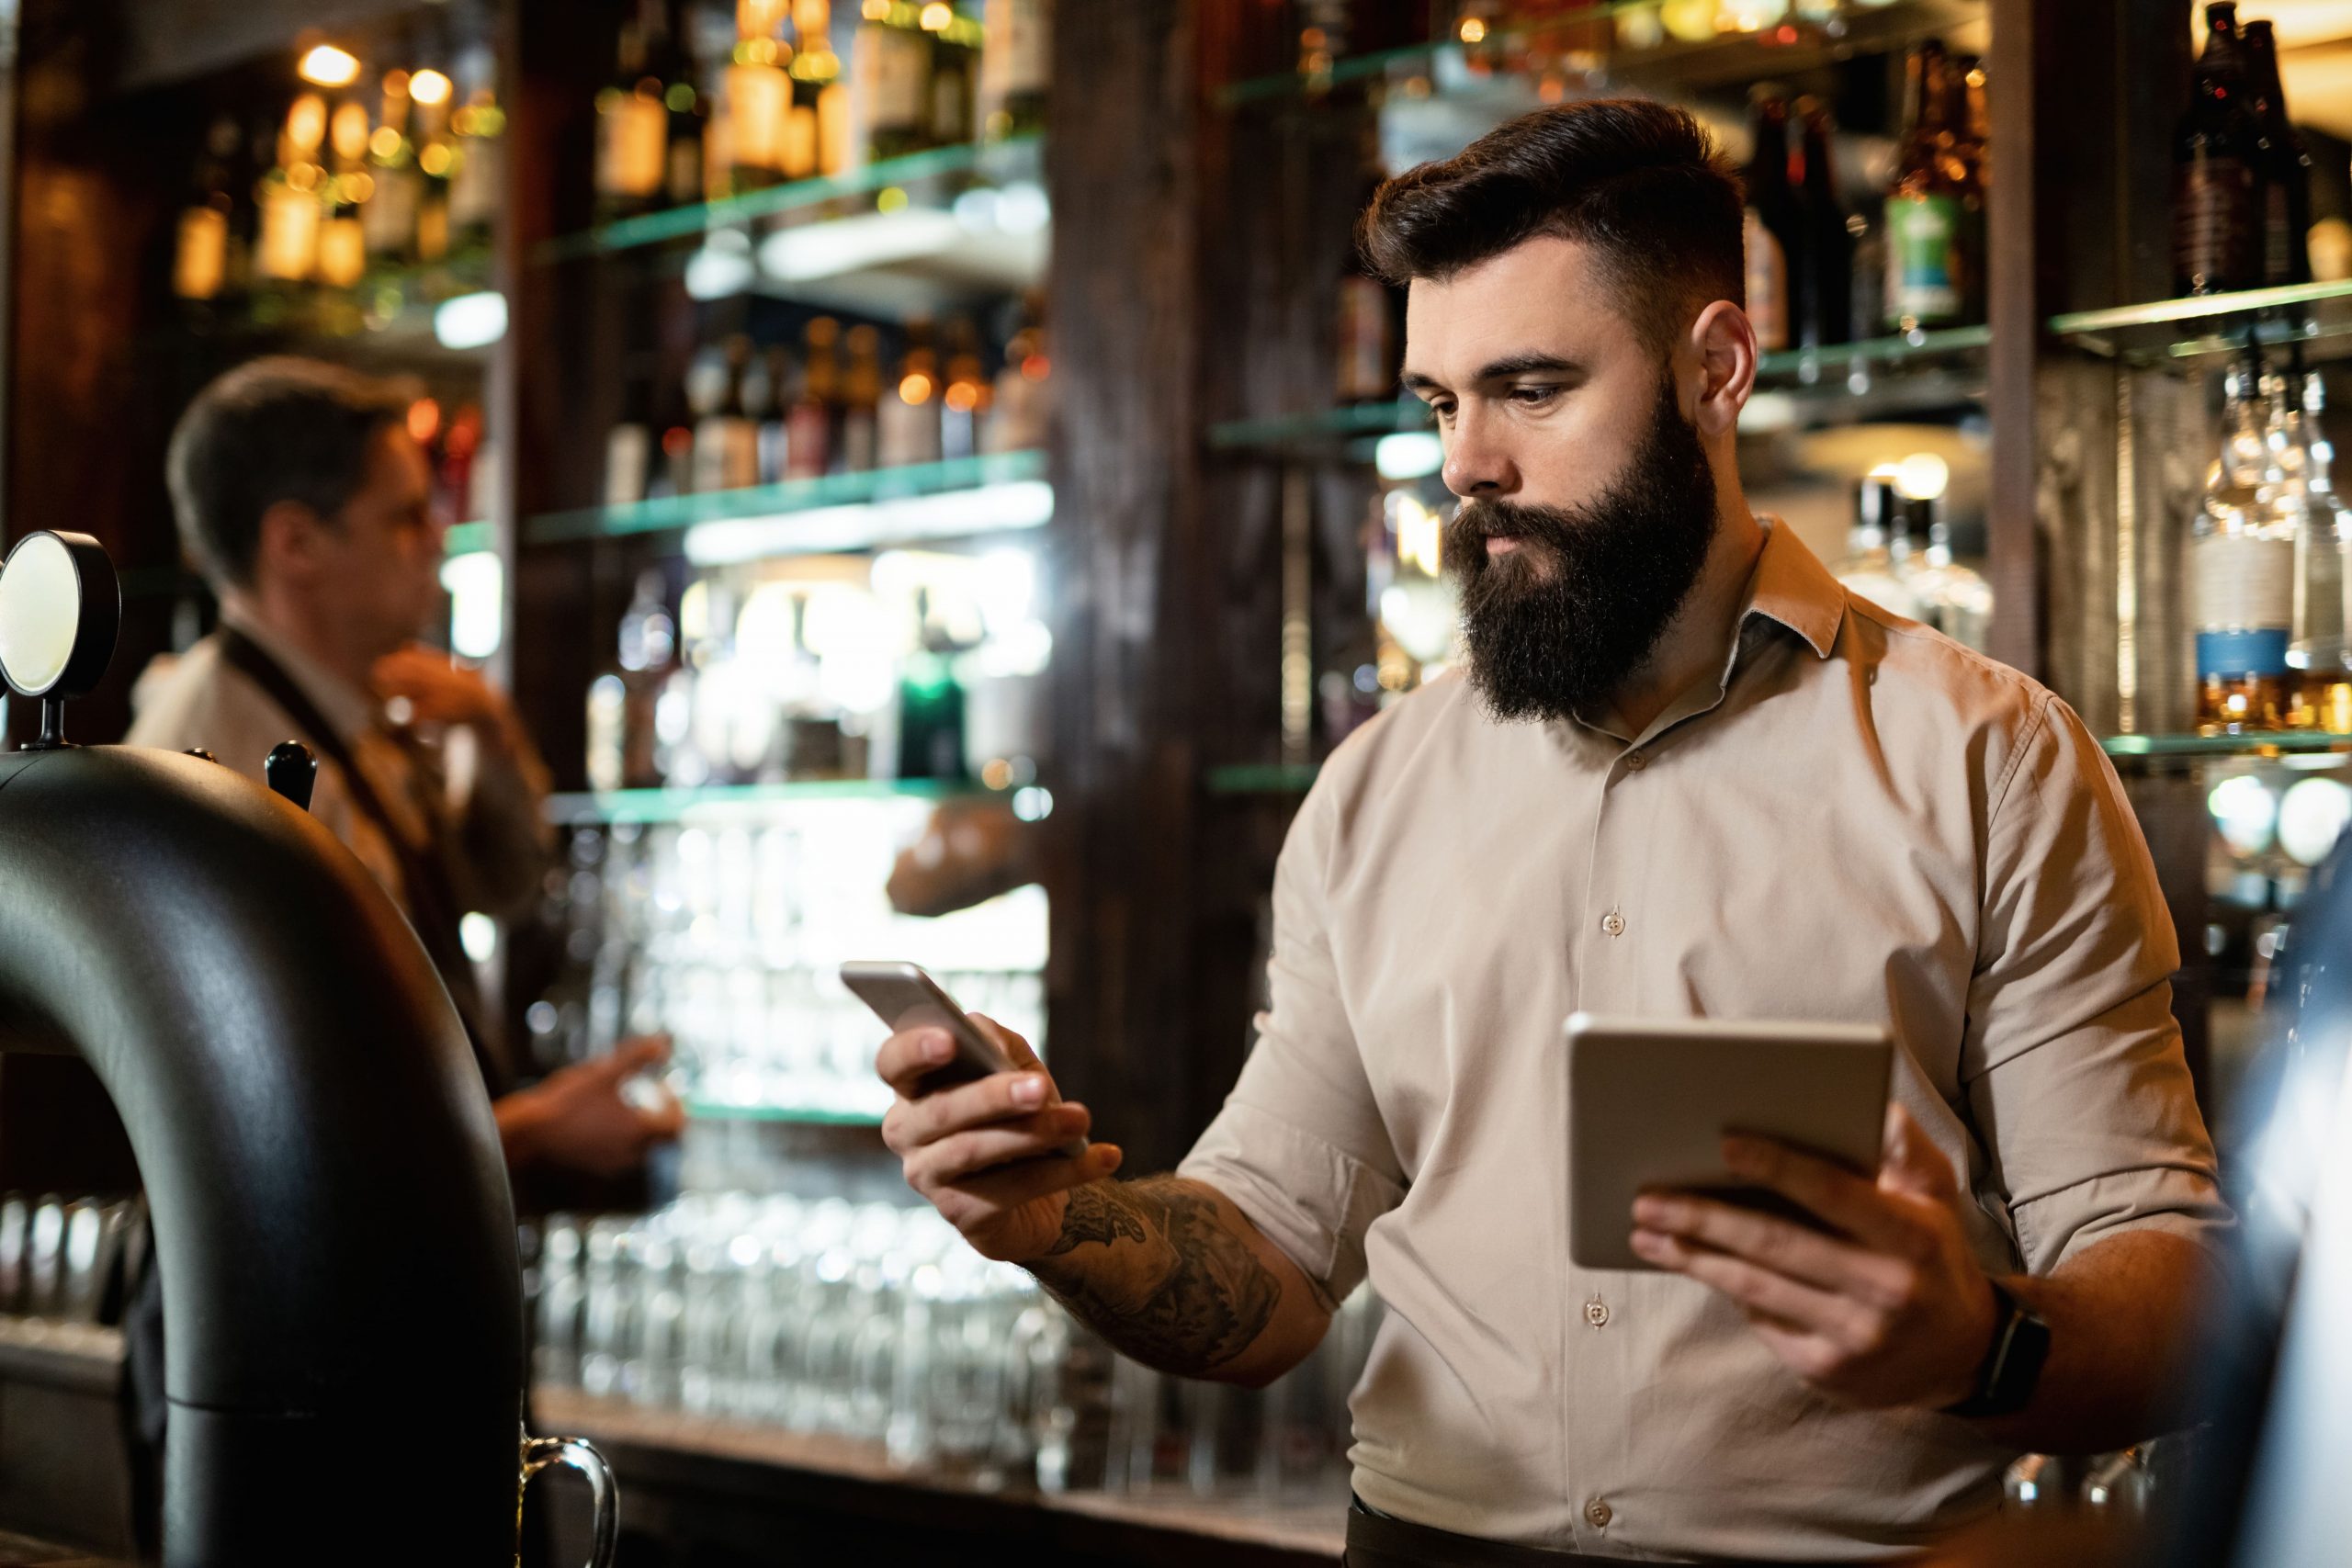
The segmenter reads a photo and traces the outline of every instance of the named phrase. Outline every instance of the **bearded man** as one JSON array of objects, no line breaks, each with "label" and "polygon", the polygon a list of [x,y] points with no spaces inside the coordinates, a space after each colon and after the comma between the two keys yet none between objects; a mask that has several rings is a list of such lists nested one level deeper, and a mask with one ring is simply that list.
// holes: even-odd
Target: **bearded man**
[{"label": "bearded man", "polygon": [[[1301,1360],[1338,1302],[1367,1277],[1389,1309],[1353,1404],[1351,1563],[1551,1563],[1579,1559],[1888,1562],[1990,1508],[2015,1452],[2116,1448],[2153,1429],[2227,1218],[2168,1001],[2177,948],[2146,850],[2114,774],[2074,713],[2034,681],[1848,593],[1793,534],[1743,500],[1735,442],[1758,355],[1743,303],[1742,190],[1701,126],[1679,109],[1623,100],[1544,109],[1383,187],[1361,226],[1367,259],[1408,293],[1405,384],[1434,409],[1459,509],[1446,547],[1464,589],[1466,669],[1408,696],[1338,749],[1299,813],[1277,870],[1269,1011],[1228,1103],[1174,1176],[1116,1182],[1114,1145],[1056,1156],[1091,1123],[1009,1036],[1020,1071],[926,1095],[922,1081],[950,1048],[936,1031],[894,1036],[880,1066],[901,1094],[885,1126],[910,1181],[984,1254],[1021,1264],[1124,1352],[1170,1371],[1260,1384]],[[1647,1194],[1625,1219],[1648,1273],[1582,1270],[1568,1257],[1566,1017],[1574,1012],[1872,1023],[1898,1041],[1883,1168],[1871,1179],[1772,1143],[1727,1139],[1726,1163],[1816,1219],[1815,1225],[1689,1194]]]}]

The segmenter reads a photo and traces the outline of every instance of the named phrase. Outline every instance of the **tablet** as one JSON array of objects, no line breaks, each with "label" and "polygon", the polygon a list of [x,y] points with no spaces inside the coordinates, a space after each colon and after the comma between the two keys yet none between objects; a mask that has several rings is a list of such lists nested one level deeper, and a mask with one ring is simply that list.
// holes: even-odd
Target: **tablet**
[{"label": "tablet", "polygon": [[1720,1140],[1732,1131],[1768,1136],[1820,1153],[1862,1174],[1878,1170],[1893,1046],[1884,1028],[1841,1023],[1770,1023],[1602,1017],[1578,1012],[1567,1020],[1571,1259],[1580,1269],[1651,1269],[1631,1248],[1632,1206],[1639,1191],[1652,1188],[1697,1189],[1808,1221],[1811,1217],[1774,1194],[1740,1182],[1721,1163]]}]

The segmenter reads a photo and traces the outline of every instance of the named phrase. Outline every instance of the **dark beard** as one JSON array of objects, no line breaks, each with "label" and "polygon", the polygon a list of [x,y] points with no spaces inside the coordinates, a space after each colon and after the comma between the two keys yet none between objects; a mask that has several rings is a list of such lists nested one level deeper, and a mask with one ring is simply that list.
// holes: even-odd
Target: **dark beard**
[{"label": "dark beard", "polygon": [[[1443,547],[1447,568],[1461,582],[1468,680],[1497,720],[1562,719],[1595,713],[1646,662],[1699,576],[1716,529],[1716,487],[1696,429],[1680,413],[1670,372],[1662,379],[1650,429],[1621,475],[1600,496],[1577,507],[1555,508],[1493,499],[1464,502],[1448,526]],[[1516,537],[1517,550],[1490,558],[1488,536]]]}]

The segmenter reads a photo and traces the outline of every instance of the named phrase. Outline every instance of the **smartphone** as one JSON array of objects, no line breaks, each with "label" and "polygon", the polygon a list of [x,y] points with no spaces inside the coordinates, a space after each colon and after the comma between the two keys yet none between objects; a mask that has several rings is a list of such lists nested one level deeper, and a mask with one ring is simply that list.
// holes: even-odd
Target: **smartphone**
[{"label": "smartphone", "polygon": [[927,972],[910,962],[845,962],[839,970],[844,985],[871,1009],[894,1034],[922,1028],[944,1029],[956,1043],[956,1057],[926,1077],[921,1088],[924,1093],[1016,1069],[1016,1065],[972,1022],[964,1010]]},{"label": "smartphone", "polygon": [[[851,962],[842,964],[840,973],[844,985],[869,1007],[894,1033],[926,1028],[944,1029],[955,1043],[956,1054],[950,1062],[927,1074],[917,1086],[917,1097],[1001,1073],[1018,1070],[1018,1066],[973,1023],[965,1010],[922,968],[909,962]],[[1084,1156],[1088,1143],[1079,1138],[1058,1152],[1076,1157]]]}]

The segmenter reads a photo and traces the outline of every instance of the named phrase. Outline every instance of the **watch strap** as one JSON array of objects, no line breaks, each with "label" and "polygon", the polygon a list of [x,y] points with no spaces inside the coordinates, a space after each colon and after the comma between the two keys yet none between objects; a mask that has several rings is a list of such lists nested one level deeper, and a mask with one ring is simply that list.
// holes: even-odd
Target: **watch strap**
[{"label": "watch strap", "polygon": [[1998,1312],[1992,1343],[1981,1366],[1975,1393],[1957,1404],[1946,1407],[1945,1413],[1968,1418],[2013,1414],[2030,1403],[2050,1350],[2051,1334],[2047,1322],[2029,1309],[1997,1280],[1988,1280]]}]

